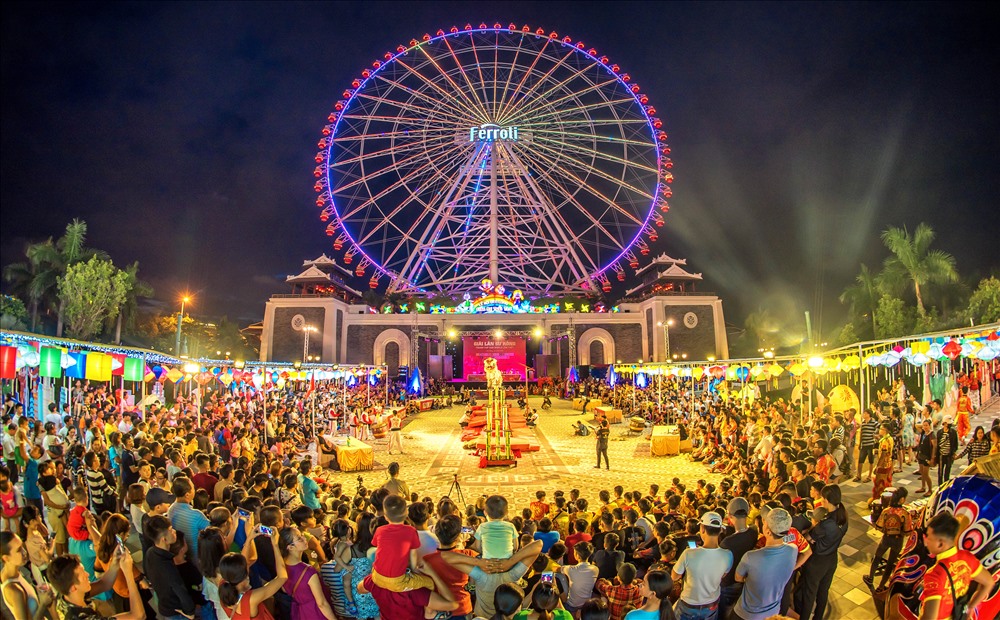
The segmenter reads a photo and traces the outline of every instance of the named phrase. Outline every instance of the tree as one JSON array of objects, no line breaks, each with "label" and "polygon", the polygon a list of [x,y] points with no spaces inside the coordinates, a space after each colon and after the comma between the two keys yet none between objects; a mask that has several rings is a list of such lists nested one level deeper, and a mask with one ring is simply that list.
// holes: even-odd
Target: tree
[{"label": "tree", "polygon": [[9,264],[4,270],[4,278],[10,285],[10,291],[19,298],[28,302],[28,311],[30,315],[30,330],[35,331],[38,320],[38,316],[41,299],[41,292],[37,287],[38,264],[29,259],[29,261]]},{"label": "tree", "polygon": [[846,288],[839,298],[841,302],[848,305],[853,322],[861,318],[865,324],[872,327],[871,335],[874,336],[875,330],[875,310],[881,295],[877,276],[871,272],[865,264],[861,264],[861,270],[855,279],[855,283]]},{"label": "tree", "polygon": [[68,267],[96,256],[104,260],[109,260],[105,252],[85,247],[87,224],[75,218],[66,228],[62,237],[55,241],[50,238],[43,242],[30,245],[26,252],[30,262],[36,264],[37,270],[33,286],[38,294],[40,302],[47,306],[47,310],[54,311],[57,317],[56,336],[62,336],[65,303],[58,292],[58,280],[67,273]]},{"label": "tree", "polygon": [[881,296],[875,311],[875,334],[877,338],[891,338],[905,335],[910,333],[913,323],[912,318],[907,310],[905,302],[901,299],[886,294]]},{"label": "tree", "polygon": [[66,274],[58,279],[58,289],[61,308],[66,319],[69,333],[74,337],[85,340],[91,338],[99,332],[105,321],[115,318],[126,297],[128,277],[126,273],[116,268],[111,261],[92,256],[88,261],[75,263],[68,266]]},{"label": "tree", "polygon": [[993,277],[982,279],[978,286],[971,296],[967,311],[969,318],[978,324],[1000,321],[1000,279]]},{"label": "tree", "polygon": [[8,295],[2,295],[0,298],[0,328],[19,331],[25,329],[25,322],[28,318],[27,311],[23,303],[19,298]]},{"label": "tree", "polygon": [[891,227],[882,233],[882,240],[893,255],[885,261],[885,276],[890,280],[894,278],[904,279],[912,283],[916,298],[918,314],[923,317],[926,313],[921,287],[929,283],[953,282],[958,279],[954,257],[944,251],[930,249],[935,236],[933,229],[925,223],[920,223],[912,236],[905,228]]},{"label": "tree", "polygon": [[134,326],[140,299],[152,297],[154,293],[151,285],[137,277],[139,264],[137,260],[124,270],[127,286],[126,297],[115,320],[115,333],[114,342],[120,344],[123,324],[130,329]]}]

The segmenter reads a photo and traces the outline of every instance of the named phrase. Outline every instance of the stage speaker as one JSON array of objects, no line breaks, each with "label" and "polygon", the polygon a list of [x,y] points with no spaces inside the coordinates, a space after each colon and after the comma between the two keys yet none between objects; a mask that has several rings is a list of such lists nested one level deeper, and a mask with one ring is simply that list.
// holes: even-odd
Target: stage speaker
[{"label": "stage speaker", "polygon": [[452,381],[454,378],[454,363],[452,355],[444,355],[442,358],[442,380],[447,381]]}]

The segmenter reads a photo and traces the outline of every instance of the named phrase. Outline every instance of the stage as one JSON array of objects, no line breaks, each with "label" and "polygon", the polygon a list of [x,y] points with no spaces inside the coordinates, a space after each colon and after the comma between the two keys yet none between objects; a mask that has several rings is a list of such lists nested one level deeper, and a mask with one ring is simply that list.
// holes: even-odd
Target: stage
[{"label": "stage", "polygon": [[[584,415],[572,409],[572,401],[552,398],[552,409],[541,410],[542,396],[530,396],[529,403],[540,415],[536,427],[529,431],[537,444],[537,450],[524,452],[516,467],[481,468],[473,450],[463,448],[463,431],[457,423],[466,406],[457,404],[450,408],[422,412],[407,419],[402,432],[404,454],[387,455],[385,440],[371,443],[375,452],[374,471],[363,474],[368,487],[384,480],[384,467],[396,460],[403,466],[401,476],[416,491],[436,499],[448,493],[454,474],[458,474],[467,499],[471,501],[482,494],[500,493],[518,502],[531,502],[536,490],[546,490],[550,495],[557,488],[568,490],[574,488],[592,490],[595,502],[597,490],[611,489],[619,483],[629,490],[647,490],[650,483],[669,485],[671,477],[678,476],[691,482],[701,479],[717,483],[722,477],[707,472],[702,464],[691,461],[688,455],[672,457],[654,457],[650,455],[650,442],[635,434],[627,435],[627,424],[612,424],[609,448],[611,471],[593,469],[596,459],[596,441],[594,435],[581,437],[574,434],[572,424],[578,421],[593,425],[593,414]],[[353,488],[355,474],[333,474],[334,478]]]}]

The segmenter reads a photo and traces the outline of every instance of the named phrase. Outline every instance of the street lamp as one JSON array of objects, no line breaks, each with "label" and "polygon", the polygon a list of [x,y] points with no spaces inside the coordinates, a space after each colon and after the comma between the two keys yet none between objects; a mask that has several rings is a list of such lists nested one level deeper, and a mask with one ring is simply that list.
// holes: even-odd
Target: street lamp
[{"label": "street lamp", "polygon": [[184,295],[181,299],[182,302],[180,311],[178,315],[177,322],[175,340],[175,355],[180,356],[181,353],[180,348],[182,325],[185,307],[186,303],[191,301],[190,295]]},{"label": "street lamp", "polygon": [[669,328],[673,325],[673,319],[669,319],[665,321],[658,322],[658,326],[663,327],[664,339],[664,353],[663,360],[669,362],[670,358]]},{"label": "street lamp", "polygon": [[314,326],[309,325],[305,325],[302,329],[304,336],[303,352],[302,361],[306,361],[309,351],[309,336],[310,332],[318,332],[318,328]]}]

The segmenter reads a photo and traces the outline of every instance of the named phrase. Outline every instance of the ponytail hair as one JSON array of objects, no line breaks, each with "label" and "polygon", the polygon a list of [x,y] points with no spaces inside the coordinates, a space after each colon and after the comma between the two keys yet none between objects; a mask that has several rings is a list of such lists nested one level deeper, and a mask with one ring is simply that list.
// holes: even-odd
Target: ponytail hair
[{"label": "ponytail hair", "polygon": [[512,583],[506,583],[501,585],[495,590],[494,597],[495,614],[489,620],[507,620],[520,610],[524,598],[524,594],[520,587]]},{"label": "ponytail hair", "polygon": [[[544,584],[540,583],[534,588],[530,608],[538,614],[539,620],[553,620],[553,615],[552,610],[556,608],[559,602],[559,594],[552,584],[546,583]],[[540,555],[539,557],[546,557]]]},{"label": "ponytail hair", "polygon": [[646,580],[648,587],[659,600],[659,620],[675,620],[675,616],[671,604],[669,597],[674,587],[673,581],[670,575],[666,571],[658,570],[654,570],[647,573]]},{"label": "ponytail hair", "polygon": [[219,597],[222,604],[227,607],[233,607],[238,603],[241,593],[239,589],[240,584],[249,578],[247,559],[241,554],[231,552],[223,556],[219,564],[219,574],[221,578],[219,586]]},{"label": "ponytail hair", "polygon": [[834,515],[836,523],[841,528],[846,526],[848,522],[848,514],[842,502],[842,494],[839,485],[834,484],[824,486],[821,492],[822,499],[835,506]]}]

